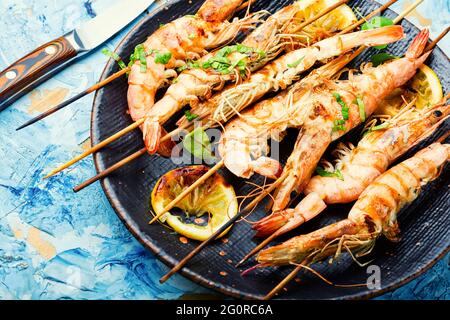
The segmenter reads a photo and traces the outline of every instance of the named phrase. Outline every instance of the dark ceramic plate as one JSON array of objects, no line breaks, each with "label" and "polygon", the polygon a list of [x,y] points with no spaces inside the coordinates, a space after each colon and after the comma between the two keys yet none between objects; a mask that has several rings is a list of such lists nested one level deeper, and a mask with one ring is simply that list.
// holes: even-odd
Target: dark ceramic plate
[{"label": "dark ceramic plate", "polygon": [[[375,296],[398,287],[416,277],[429,268],[448,251],[450,244],[450,220],[448,214],[450,207],[449,172],[448,167],[440,177],[428,185],[417,200],[401,212],[400,223],[403,239],[395,245],[381,238],[370,257],[381,269],[381,289],[370,290],[366,287],[344,288],[327,285],[311,274],[303,273],[301,283],[292,282],[279,298],[302,299],[335,299],[364,298]],[[161,175],[177,166],[168,159],[145,155],[111,175],[102,182],[102,186],[115,211],[136,238],[169,266],[173,266],[199,243],[191,241],[187,244],[180,243],[179,236],[158,224],[149,225],[149,197],[154,184]],[[262,270],[242,278],[239,271],[226,260],[231,260],[235,263],[257,244],[249,224],[240,221],[228,235],[228,243],[218,241],[208,247],[192,260],[181,272],[185,276],[202,285],[234,297],[245,298],[260,298],[270,291],[292,268],[286,268]],[[127,81],[123,78],[101,89],[95,97],[92,114],[92,143],[95,144],[130,124],[131,120],[127,113]],[[118,54],[124,57],[129,56],[136,45],[142,42],[162,23],[166,23],[182,15],[195,13],[202,1],[194,1],[193,5],[184,0],[177,0],[153,12],[132,30],[119,45]],[[140,131],[136,130],[96,154],[94,158],[97,170],[102,171],[124,157],[143,147]],[[317,270],[327,278],[338,284],[354,284],[365,283],[368,277],[366,268],[360,267],[344,255],[338,264],[329,265],[325,263],[316,265]],[[296,234],[308,232],[347,216],[350,205],[332,206],[323,214],[280,240],[284,240]],[[450,81],[447,76],[450,62],[440,49],[436,48],[427,63],[438,73],[446,93],[450,88]],[[388,51],[395,55],[402,55],[413,37],[418,33],[418,29],[404,19],[402,23],[407,35],[406,39],[389,46]],[[284,0],[258,1],[253,10],[265,9],[274,12],[292,1]],[[235,188],[238,195],[246,194],[250,189],[241,179],[237,179],[225,170],[221,172]],[[358,7],[361,14],[366,14],[379,6],[375,1],[350,1],[351,7]],[[280,145],[281,154],[288,155],[292,147],[296,134],[293,130]],[[367,50],[351,65],[358,67],[362,61],[367,61],[374,51]],[[117,71],[116,63],[110,62],[105,69],[102,80]],[[256,220],[264,215],[262,203],[251,219]],[[426,144],[418,146],[402,159],[411,155]],[[396,14],[387,10],[384,15],[393,18]],[[448,123],[439,133],[449,130]],[[223,257],[218,254],[223,250],[228,254]],[[219,275],[221,271],[228,272],[226,277]],[[254,182],[261,183],[261,178],[254,178]]]}]

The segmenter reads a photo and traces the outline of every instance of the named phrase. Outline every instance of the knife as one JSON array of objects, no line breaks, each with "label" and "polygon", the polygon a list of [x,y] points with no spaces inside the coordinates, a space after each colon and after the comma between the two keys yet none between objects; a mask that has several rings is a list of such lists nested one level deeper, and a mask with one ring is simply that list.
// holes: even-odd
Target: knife
[{"label": "knife", "polygon": [[52,76],[77,59],[88,53],[114,35],[122,29],[137,17],[155,1],[153,0],[120,0],[118,4],[110,8],[100,15],[88,21],[78,28],[73,30],[59,38],[49,42],[36,49],[10,66],[0,73],[0,111],[4,109],[15,101],[38,85]]}]

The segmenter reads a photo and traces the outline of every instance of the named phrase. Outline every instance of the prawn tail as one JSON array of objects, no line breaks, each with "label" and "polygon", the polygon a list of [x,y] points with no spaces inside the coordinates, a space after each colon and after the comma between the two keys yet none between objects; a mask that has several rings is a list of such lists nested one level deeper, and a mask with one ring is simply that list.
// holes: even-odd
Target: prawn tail
[{"label": "prawn tail", "polygon": [[[176,145],[174,141],[171,139],[163,141],[162,142],[161,140],[158,148],[158,154],[164,157],[170,157],[172,154],[172,150],[175,146]],[[161,127],[161,136],[164,136],[168,134],[166,130],[165,129]]]},{"label": "prawn tail", "polygon": [[274,212],[270,215],[260,220],[255,224],[251,227],[256,231],[257,231],[256,236],[259,237],[266,237],[272,234],[287,224],[290,219],[294,217],[294,213],[295,209],[287,209],[280,211]]},{"label": "prawn tail", "polygon": [[261,157],[251,162],[250,164],[254,172],[255,172],[270,179],[276,179],[280,176],[283,171],[283,168],[281,164],[276,160],[269,157]]},{"label": "prawn tail", "polygon": [[266,236],[270,234],[277,233],[277,236],[292,230],[315,217],[323,211],[326,207],[325,203],[318,194],[313,192],[309,194],[293,209],[288,209],[276,212],[269,216],[263,219],[252,227],[257,231],[257,236]]},{"label": "prawn tail", "polygon": [[[394,25],[392,26],[388,26],[369,30],[361,31],[361,33],[355,41],[360,42],[367,46],[372,46],[388,44],[402,39],[405,35],[402,27],[398,25]],[[351,46],[354,47],[355,45]]]},{"label": "prawn tail", "polygon": [[162,128],[158,122],[148,119],[144,122],[143,129],[144,143],[149,154],[153,154],[157,152],[160,145],[160,140],[161,136]]},{"label": "prawn tail", "polygon": [[405,55],[406,57],[411,59],[415,59],[419,58],[422,54],[427,44],[429,37],[429,30],[430,29],[426,28],[422,30],[421,30],[419,34],[415,37],[408,49]]}]

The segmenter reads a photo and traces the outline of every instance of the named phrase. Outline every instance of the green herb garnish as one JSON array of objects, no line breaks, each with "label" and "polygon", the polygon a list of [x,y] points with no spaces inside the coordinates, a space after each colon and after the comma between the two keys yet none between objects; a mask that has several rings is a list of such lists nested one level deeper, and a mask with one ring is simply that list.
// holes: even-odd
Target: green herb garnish
[{"label": "green herb garnish", "polygon": [[212,154],[211,143],[208,136],[202,127],[198,127],[192,131],[192,132],[185,136],[183,140],[183,145],[185,149],[195,157],[199,159],[213,159],[214,157]]},{"label": "green herb garnish", "polygon": [[194,114],[189,111],[191,110],[185,110],[184,112],[185,116],[188,121],[192,121],[197,118],[200,117],[196,114]]},{"label": "green herb garnish", "polygon": [[364,104],[363,99],[358,96],[356,98],[356,104],[358,105],[359,113],[361,121],[362,122],[364,122],[366,119],[365,105]]},{"label": "green herb garnish", "polygon": [[202,68],[206,69],[211,68],[218,72],[223,74],[227,74],[231,73],[233,69],[237,68],[241,75],[245,75],[246,65],[245,58],[232,62],[228,57],[231,54],[235,52],[248,55],[248,54],[257,53],[260,59],[265,58],[265,53],[260,50],[256,50],[250,47],[240,44],[229,46],[224,47],[218,51],[215,55],[202,64]]},{"label": "green herb garnish", "polygon": [[304,59],[304,57],[301,57],[301,58],[291,64],[287,64],[288,67],[291,68],[296,68]]},{"label": "green herb garnish", "polygon": [[386,53],[382,52],[374,55],[371,58],[371,60],[374,67],[378,66],[384,62],[388,60],[395,59],[399,58],[399,57]]},{"label": "green herb garnish", "polygon": [[335,98],[338,103],[339,103],[341,107],[341,111],[343,118],[343,120],[348,120],[349,118],[349,108],[346,104],[342,99],[339,93],[333,92],[332,94]]},{"label": "green herb garnish", "polygon": [[343,181],[344,179],[342,172],[338,169],[337,169],[333,172],[328,171],[326,170],[321,167],[317,167],[316,169],[316,173],[320,176],[325,177],[335,177]]},{"label": "green herb garnish", "polygon": [[191,40],[196,38],[198,36],[195,34],[189,34],[188,36],[189,40],[190,38]]},{"label": "green herb garnish", "polygon": [[366,130],[362,135],[365,136],[371,132],[385,129],[389,127],[390,123],[387,121],[386,121],[382,123],[382,124],[374,126]]},{"label": "green herb garnish", "polygon": [[146,52],[143,44],[140,44],[135,47],[134,52],[130,55],[129,62],[128,66],[131,67],[136,61],[140,61],[140,72],[145,73],[147,69]]},{"label": "green herb garnish", "polygon": [[171,52],[167,52],[162,54],[161,53],[157,53],[155,57],[155,63],[162,64],[167,64],[170,60],[172,58],[172,54]]},{"label": "green herb garnish", "polygon": [[116,53],[108,49],[109,48],[104,48],[101,52],[105,55],[115,60],[118,64],[120,68],[120,69],[124,69],[127,67],[125,63],[123,61],[121,57]]},{"label": "green herb garnish", "polygon": [[337,131],[345,131],[346,129],[345,124],[345,120],[341,120],[343,119],[339,120],[335,120],[333,123],[332,131],[334,132]]}]

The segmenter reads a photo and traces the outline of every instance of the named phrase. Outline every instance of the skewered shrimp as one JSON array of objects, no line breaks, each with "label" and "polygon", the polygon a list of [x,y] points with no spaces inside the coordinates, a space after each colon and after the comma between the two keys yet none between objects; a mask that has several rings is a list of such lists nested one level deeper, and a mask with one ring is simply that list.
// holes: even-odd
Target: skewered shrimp
[{"label": "skewered shrimp", "polygon": [[[357,147],[352,149],[342,146],[337,149],[340,158],[334,168],[327,168],[328,172],[340,171],[340,177],[323,176],[317,175],[312,178],[304,191],[307,196],[293,209],[288,209],[276,212],[256,223],[253,228],[258,231],[257,236],[266,236],[277,231],[277,236],[289,231],[314,217],[326,208],[326,204],[350,202],[356,200],[366,187],[387,169],[389,165],[413,146],[428,136],[448,118],[450,113],[450,106],[442,103],[421,110],[407,108],[387,122],[389,126],[379,130],[369,132],[362,138]],[[322,210],[310,210],[315,207],[313,203]]]},{"label": "skewered shrimp", "polygon": [[288,90],[283,91],[271,99],[264,100],[258,103],[253,107],[243,112],[237,117],[229,122],[225,127],[219,143],[219,151],[224,161],[225,166],[237,176],[245,178],[250,178],[254,172],[270,178],[276,178],[282,171],[281,164],[276,160],[265,156],[269,151],[269,147],[266,141],[270,138],[279,142],[284,137],[287,127],[298,127],[303,123],[295,117],[296,111],[287,110],[288,100],[292,98],[292,93],[301,89],[309,89],[319,84],[325,79],[330,78],[349,62],[349,55],[344,55],[313,71],[306,77],[295,84]]},{"label": "skewered shrimp", "polygon": [[302,192],[306,186],[321,157],[331,142],[336,140],[361,123],[362,119],[372,114],[387,95],[395,89],[405,84],[415,74],[417,70],[424,62],[431,52],[422,54],[428,39],[429,31],[424,28],[413,41],[406,53],[405,57],[374,68],[370,67],[360,75],[352,77],[348,80],[344,80],[332,82],[326,82],[305,94],[295,103],[302,111],[305,122],[301,129],[292,153],[286,163],[284,170],[290,172],[289,176],[283,181],[275,194],[273,211],[278,211],[284,209],[290,201],[291,193],[294,189],[298,193]]},{"label": "skewered shrimp", "polygon": [[[313,121],[314,112],[321,111],[314,108],[315,99],[319,99],[323,95],[328,97],[326,89],[319,85],[325,77],[318,76],[322,73],[332,74],[347,60],[343,59],[315,73],[305,81],[300,81],[290,90],[289,94],[283,93],[270,100],[262,101],[253,108],[245,112],[238,118],[232,121],[226,126],[219,145],[219,151],[224,161],[225,166],[238,177],[249,178],[255,172],[261,173],[258,164],[264,164],[263,172],[269,172],[271,176],[280,171],[281,166],[276,160],[263,157],[268,153],[267,139],[272,138],[280,141],[288,127],[301,127],[306,119],[306,123]],[[349,36],[359,44],[363,41],[371,42],[380,41],[393,41],[402,37],[398,28],[389,30],[385,28],[375,29],[372,33],[355,32],[341,37]],[[358,85],[367,85],[368,79]],[[340,85],[344,86],[347,82],[342,81]],[[262,156],[264,161],[258,160]],[[330,104],[327,100],[324,105]],[[314,125],[310,126],[313,131]],[[367,78],[373,77],[369,74]],[[315,129],[326,129],[319,127]]]},{"label": "skewered shrimp", "polygon": [[[161,126],[187,103],[194,107],[200,99],[204,100],[210,98],[212,90],[221,90],[227,81],[237,81],[266,64],[277,56],[289,45],[293,45],[294,41],[288,41],[284,38],[289,36],[288,29],[295,34],[295,27],[301,24],[302,20],[295,19],[298,15],[317,2],[317,0],[309,0],[305,1],[297,1],[292,4],[281,9],[271,16],[244,39],[240,45],[229,46],[210,54],[203,56],[200,60],[190,64],[191,67],[183,71],[169,88],[163,98],[154,105],[146,115],[143,132],[145,144],[150,154],[157,151],[161,134]],[[207,68],[203,67],[207,62],[212,61],[224,61],[231,66],[224,70],[217,70],[211,67]],[[229,70],[240,66],[240,70]],[[314,41],[312,35],[309,40]]]},{"label": "skewered shrimp", "polygon": [[[246,81],[239,85],[229,88],[221,93],[202,103],[193,109],[194,113],[202,117],[206,114],[210,114],[212,123],[220,121],[226,122],[230,117],[256,101],[270,91],[277,91],[280,89],[284,89],[295,81],[299,79],[299,75],[304,71],[312,67],[316,62],[336,56],[340,55],[360,45],[373,46],[382,43],[390,43],[398,40],[403,37],[403,29],[399,26],[392,26],[377,29],[361,31],[342,35],[337,35],[318,42],[312,46],[295,50],[285,54],[251,75]],[[182,120],[179,125],[183,124],[187,120]]]},{"label": "skewered shrimp", "polygon": [[[148,38],[143,44],[145,51],[147,67],[144,73],[141,69],[141,64],[139,59],[132,66],[129,77],[128,102],[130,115],[135,122],[144,116],[153,105],[156,92],[166,80],[167,78],[176,76],[175,68],[185,65],[187,59],[197,59],[206,54],[206,49],[215,48],[231,40],[241,29],[252,27],[258,20],[258,16],[250,15],[240,20],[236,19],[231,22],[226,21],[242,3],[243,0],[220,1],[216,0],[206,0],[195,16],[184,16],[161,27]],[[159,54],[164,59],[157,59]]]},{"label": "skewered shrimp", "polygon": [[399,229],[397,221],[397,214],[403,207],[416,199],[422,187],[440,174],[442,166],[450,159],[450,144],[435,143],[420,151],[410,158],[395,166],[381,175],[365,189],[349,213],[348,218],[308,234],[295,237],[279,245],[274,246],[260,252],[257,258],[260,267],[285,265],[295,263],[300,263],[308,258],[312,263],[333,255],[338,256],[343,248],[351,252],[358,252],[356,258],[368,253],[379,236],[383,234],[391,241],[399,241]]}]

